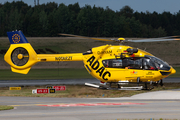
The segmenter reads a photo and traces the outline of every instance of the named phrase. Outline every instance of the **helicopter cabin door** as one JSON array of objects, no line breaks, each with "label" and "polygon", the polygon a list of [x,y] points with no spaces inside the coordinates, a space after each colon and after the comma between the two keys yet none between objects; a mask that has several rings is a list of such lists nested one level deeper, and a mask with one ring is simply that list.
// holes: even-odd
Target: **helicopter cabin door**
[{"label": "helicopter cabin door", "polygon": [[154,78],[158,73],[159,75],[159,72],[155,65],[151,60],[152,59],[147,58],[143,58],[142,62],[143,64],[142,68],[143,67],[144,76],[144,80],[149,81],[151,81],[153,78],[154,80]]},{"label": "helicopter cabin door", "polygon": [[123,65],[125,69],[126,76],[126,80],[128,80],[130,82],[137,82],[137,79],[140,78],[140,79],[144,76],[142,66],[142,58],[126,58],[124,59],[123,60]]}]

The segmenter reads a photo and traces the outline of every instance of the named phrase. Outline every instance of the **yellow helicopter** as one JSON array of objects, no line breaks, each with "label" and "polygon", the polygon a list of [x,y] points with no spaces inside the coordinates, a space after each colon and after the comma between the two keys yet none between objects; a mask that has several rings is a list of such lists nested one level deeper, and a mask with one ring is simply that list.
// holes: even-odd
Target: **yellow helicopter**
[{"label": "yellow helicopter", "polygon": [[[21,31],[13,31],[11,32],[7,32],[11,45],[4,57],[4,60],[10,65],[13,72],[24,74],[28,73],[32,66],[38,62],[61,61],[84,61],[84,66],[88,72],[102,83],[100,87],[102,88],[111,89],[111,84],[114,83],[118,85],[118,89],[120,89],[119,83],[144,83],[147,90],[147,83],[151,83],[150,84],[159,82],[163,86],[162,79],[167,77],[172,74],[176,74],[176,70],[166,62],[158,58],[147,52],[140,49],[127,46],[121,44],[124,42],[148,42],[163,41],[180,40],[175,36],[160,38],[151,39],[135,40],[125,40],[124,38],[120,38],[117,40],[113,40],[120,43],[120,45],[105,45],[93,48],[83,53],[63,54],[37,54],[26,38]],[[61,34],[59,35],[68,36],[86,38],[97,40],[112,41],[112,40],[95,38],[80,36],[68,34]]]}]

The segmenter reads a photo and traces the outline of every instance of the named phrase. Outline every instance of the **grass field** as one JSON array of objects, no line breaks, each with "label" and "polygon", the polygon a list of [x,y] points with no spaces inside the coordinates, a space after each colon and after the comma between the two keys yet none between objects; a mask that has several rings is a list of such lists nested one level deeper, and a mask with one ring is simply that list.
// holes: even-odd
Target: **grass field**
[{"label": "grass field", "polygon": [[[1,87],[0,90],[0,96],[16,96],[33,97],[59,97],[78,98],[100,98],[107,97],[111,98],[116,97],[129,97],[133,95],[142,93],[147,92],[150,90],[132,91],[131,89],[130,91],[126,90],[106,90],[89,87],[82,85],[66,85],[66,90],[64,91],[56,91],[56,93],[46,94],[32,94],[32,90],[34,89],[41,88],[46,88],[46,86],[42,86],[26,87],[22,87],[22,89],[20,90],[9,90],[9,88],[7,87]],[[176,89],[180,88],[180,83],[165,83],[163,87],[157,86],[153,87],[155,88],[150,91],[152,91],[166,90],[171,89]],[[133,86],[132,84],[131,86]]]},{"label": "grass field", "polygon": [[[93,78],[86,70],[85,68],[61,68],[57,69],[31,69],[28,74],[25,74],[27,75],[12,72],[10,69],[0,69],[0,80],[20,80],[27,79],[25,80],[32,79],[78,79],[89,78]],[[169,76],[172,77],[180,77],[180,67],[175,67],[176,71],[176,74]]]},{"label": "grass field", "polygon": [[71,79],[76,78],[74,79],[85,78],[92,78],[92,76],[84,69],[86,68],[80,69],[65,68],[61,68],[59,69],[31,69],[28,74],[25,74],[27,75],[12,72],[9,68],[8,70],[6,69],[0,69],[0,80],[14,80],[31,79]]}]

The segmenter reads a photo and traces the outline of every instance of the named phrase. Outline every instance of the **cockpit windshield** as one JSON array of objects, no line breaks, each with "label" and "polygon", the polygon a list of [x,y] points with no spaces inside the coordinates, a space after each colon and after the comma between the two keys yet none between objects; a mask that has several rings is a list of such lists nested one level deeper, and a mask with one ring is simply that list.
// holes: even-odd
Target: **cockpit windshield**
[{"label": "cockpit windshield", "polygon": [[158,58],[153,56],[145,55],[145,57],[128,58],[120,59],[111,59],[103,60],[102,62],[104,66],[104,67],[113,68],[123,68],[127,67],[129,69],[136,69],[153,70],[169,70],[172,68],[168,65],[169,64],[165,62]]},{"label": "cockpit windshield", "polygon": [[155,64],[156,68],[158,68],[160,70],[170,70],[170,68],[169,64],[164,61],[162,61],[162,60],[158,58],[153,56],[145,55],[145,57],[150,58],[153,63]]}]

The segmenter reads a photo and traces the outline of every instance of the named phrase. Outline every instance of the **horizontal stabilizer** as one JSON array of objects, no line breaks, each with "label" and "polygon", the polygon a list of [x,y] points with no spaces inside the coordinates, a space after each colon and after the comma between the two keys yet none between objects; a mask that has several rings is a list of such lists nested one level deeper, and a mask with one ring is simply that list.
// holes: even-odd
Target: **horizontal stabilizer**
[{"label": "horizontal stabilizer", "polygon": [[27,74],[31,68],[32,67],[25,69],[16,69],[12,67],[11,66],[11,70],[14,72],[23,74]]}]

